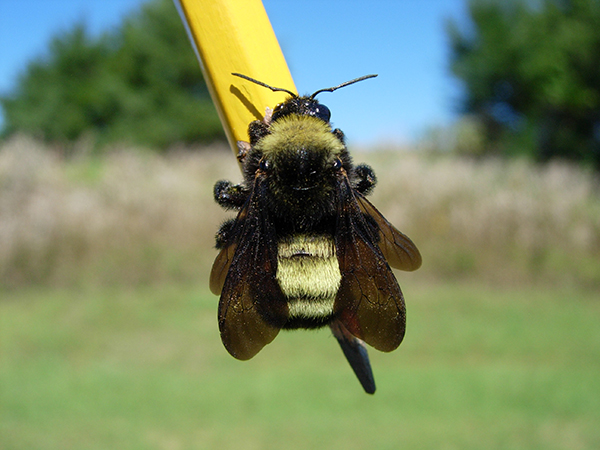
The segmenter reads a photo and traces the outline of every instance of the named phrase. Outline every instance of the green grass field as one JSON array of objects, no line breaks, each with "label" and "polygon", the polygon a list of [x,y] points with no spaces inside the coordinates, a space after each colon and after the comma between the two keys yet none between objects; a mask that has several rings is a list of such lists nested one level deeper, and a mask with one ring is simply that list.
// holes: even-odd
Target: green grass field
[{"label": "green grass field", "polygon": [[0,308],[0,446],[3,450],[134,449],[477,449],[600,449],[600,306],[596,292],[569,288],[494,288],[464,283],[429,284],[401,275],[409,312],[406,341],[391,355],[370,351],[378,388],[375,396],[364,394],[329,331],[283,333],[250,362],[240,362],[230,357],[220,343],[216,320],[216,298],[203,286],[164,285],[151,287],[86,289],[30,288],[3,293]]}]

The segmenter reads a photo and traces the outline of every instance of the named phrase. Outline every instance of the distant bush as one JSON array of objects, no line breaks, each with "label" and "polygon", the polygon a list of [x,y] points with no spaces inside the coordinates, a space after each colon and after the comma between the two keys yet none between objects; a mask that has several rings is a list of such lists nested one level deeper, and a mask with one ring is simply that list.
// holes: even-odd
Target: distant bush
[{"label": "distant bush", "polygon": [[451,22],[448,29],[451,46],[451,71],[463,82],[462,110],[476,118],[484,131],[486,152],[505,156],[526,155],[540,162],[555,158],[567,159],[584,163],[600,170],[600,18],[600,3],[596,0],[469,0],[470,23]]},{"label": "distant bush", "polygon": [[19,79],[14,92],[0,99],[5,115],[5,123],[2,133],[5,137],[17,133],[27,133],[49,142],[65,144],[80,139],[93,140],[101,145],[114,142],[126,142],[163,149],[176,142],[195,143],[224,139],[222,128],[202,77],[199,65],[172,0],[156,0],[144,5],[140,11],[125,19],[119,27],[97,38],[91,37],[84,24],[80,24],[53,39],[46,56],[31,62]]}]

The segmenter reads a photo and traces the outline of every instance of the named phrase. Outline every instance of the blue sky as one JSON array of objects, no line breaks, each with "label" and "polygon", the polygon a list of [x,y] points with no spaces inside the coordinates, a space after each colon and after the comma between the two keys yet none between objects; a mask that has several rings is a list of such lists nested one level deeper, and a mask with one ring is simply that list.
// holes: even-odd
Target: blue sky
[{"label": "blue sky", "polygon": [[[379,77],[330,93],[322,93],[318,99],[332,110],[332,124],[346,132],[350,145],[375,145],[380,143],[404,145],[419,138],[429,127],[451,123],[456,117],[456,104],[460,91],[459,83],[450,75],[448,67],[448,44],[444,30],[445,19],[451,17],[463,23],[466,19],[466,0],[262,0],[300,93],[310,93],[365,74],[378,73]],[[77,20],[85,20],[93,33],[98,33],[118,25],[123,16],[135,10],[145,0],[0,0],[0,93],[8,92],[29,60],[44,53],[50,38],[59,31],[69,29]]]}]

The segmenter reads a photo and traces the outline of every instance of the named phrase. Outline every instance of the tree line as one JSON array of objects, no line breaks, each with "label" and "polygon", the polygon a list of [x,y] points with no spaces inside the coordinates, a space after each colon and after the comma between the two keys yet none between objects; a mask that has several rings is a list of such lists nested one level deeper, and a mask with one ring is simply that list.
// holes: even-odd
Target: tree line
[{"label": "tree line", "polygon": [[14,91],[0,99],[6,119],[1,135],[6,136],[19,132],[27,133],[49,142],[68,143],[90,135],[101,147],[106,143],[123,142],[163,149],[176,142],[185,143],[208,142],[225,137],[185,29],[171,0],[156,0],[146,4],[137,12],[124,19],[120,26],[98,37],[91,36],[84,23],[80,23],[52,40],[46,55],[30,62],[20,78]]},{"label": "tree line", "polygon": [[451,22],[448,27],[452,51],[450,65],[452,72],[464,85],[464,95],[460,102],[462,112],[472,115],[482,127],[485,152],[506,155],[527,155],[538,161],[560,158],[578,161],[600,168],[600,0],[470,0],[469,5],[470,22],[466,26]]}]

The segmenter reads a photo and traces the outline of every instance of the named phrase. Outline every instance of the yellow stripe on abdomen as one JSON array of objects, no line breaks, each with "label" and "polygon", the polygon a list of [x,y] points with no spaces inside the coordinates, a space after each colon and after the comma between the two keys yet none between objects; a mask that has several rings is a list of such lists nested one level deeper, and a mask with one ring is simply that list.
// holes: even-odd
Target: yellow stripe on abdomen
[{"label": "yellow stripe on abdomen", "polygon": [[288,301],[290,318],[319,319],[332,315],[334,301],[340,285],[341,277],[333,240],[331,237],[301,234],[283,239],[278,243],[278,257],[277,280]]}]

